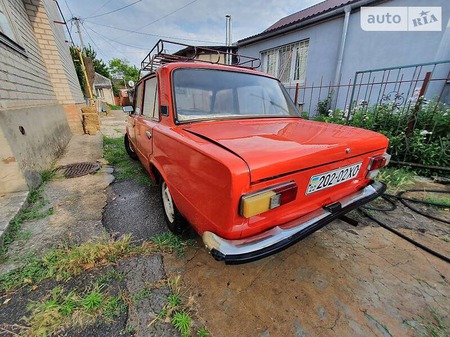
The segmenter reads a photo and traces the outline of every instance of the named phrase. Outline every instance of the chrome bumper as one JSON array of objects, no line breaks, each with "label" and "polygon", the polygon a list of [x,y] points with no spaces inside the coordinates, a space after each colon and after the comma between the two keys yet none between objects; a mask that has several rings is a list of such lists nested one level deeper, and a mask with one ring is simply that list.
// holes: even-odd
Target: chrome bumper
[{"label": "chrome bumper", "polygon": [[339,207],[322,208],[289,222],[248,238],[233,240],[229,240],[222,238],[211,232],[205,231],[202,236],[203,241],[206,247],[216,260],[223,261],[228,264],[237,264],[249,262],[271,255],[288,247],[350,211],[380,196],[386,189],[386,185],[379,182],[374,182],[363,189],[342,199],[333,205]]}]

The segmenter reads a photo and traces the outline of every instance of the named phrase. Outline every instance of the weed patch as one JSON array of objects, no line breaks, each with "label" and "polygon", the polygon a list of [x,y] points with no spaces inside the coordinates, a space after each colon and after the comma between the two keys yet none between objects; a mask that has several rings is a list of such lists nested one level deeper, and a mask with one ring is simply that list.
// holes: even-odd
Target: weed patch
[{"label": "weed patch", "polygon": [[[97,242],[89,242],[77,247],[62,247],[51,250],[44,255],[41,259],[34,258],[30,259],[23,268],[0,276],[0,293],[5,292],[28,285],[32,285],[48,278],[52,278],[58,281],[64,281],[81,274],[85,271],[96,267],[115,263],[120,258],[137,254],[148,254],[156,251],[154,245],[147,243],[140,246],[132,244],[130,236],[126,236],[117,241],[104,239]],[[116,272],[112,272],[101,280],[105,283],[108,279],[124,277]]]},{"label": "weed patch", "polygon": [[416,332],[415,336],[419,337],[445,337],[450,336],[450,322],[448,318],[441,315],[433,308],[429,308],[430,315],[429,319],[423,316],[419,316],[418,322],[420,323],[420,326],[412,325],[407,321],[405,322]]},{"label": "weed patch", "polygon": [[386,184],[389,192],[394,194],[401,190],[405,189],[413,184],[413,179],[415,175],[415,172],[402,168],[399,169],[390,167],[386,167],[381,170],[376,179]]},{"label": "weed patch", "polygon": [[81,327],[93,323],[100,318],[109,321],[122,314],[126,308],[126,303],[122,300],[121,295],[112,296],[105,290],[103,285],[96,283],[83,292],[73,289],[67,293],[59,286],[53,289],[50,294],[46,299],[32,303],[28,306],[28,310],[32,313],[26,321],[28,327],[26,332],[27,336],[46,336],[59,334],[69,327]]},{"label": "weed patch", "polygon": [[140,163],[131,159],[127,154],[123,142],[123,137],[115,138],[104,136],[103,141],[103,156],[108,162],[116,168],[115,176],[120,181],[131,179],[135,179],[140,183],[144,185],[153,185],[147,173]]},{"label": "weed patch", "polygon": [[167,284],[171,290],[171,295],[168,296],[166,305],[164,307],[159,313],[153,322],[149,323],[152,324],[158,320],[162,320],[166,322],[170,322],[180,333],[182,337],[190,337],[192,330],[196,331],[196,336],[203,337],[210,335],[208,331],[205,327],[199,328],[195,327],[193,322],[192,315],[194,314],[193,307],[194,301],[192,296],[188,297],[187,302],[184,298],[183,294],[181,293],[180,276],[178,276],[170,280],[167,280]]},{"label": "weed patch", "polygon": [[157,249],[164,252],[171,253],[175,252],[178,257],[183,257],[185,253],[185,249],[187,246],[191,246],[195,244],[195,240],[184,240],[180,237],[170,232],[166,232],[162,234],[154,237],[151,240],[155,245]]},{"label": "weed patch", "polygon": [[46,182],[53,178],[55,174],[54,170],[49,170],[41,173],[41,177],[42,181],[40,185],[30,191],[27,198],[28,206],[20,211],[10,222],[8,229],[3,238],[3,244],[0,248],[0,255],[1,255],[7,252],[9,246],[18,236],[23,239],[30,236],[21,235],[20,231],[23,223],[25,221],[35,220],[44,218],[55,213],[53,207],[46,208],[48,201],[44,199],[43,194],[44,186]]},{"label": "weed patch", "polygon": [[[175,253],[179,255],[183,255],[186,246],[192,244],[190,240],[184,241],[180,238],[172,234],[167,233],[154,238],[154,242],[145,242],[140,245],[133,244],[130,236],[125,236],[118,240],[107,239],[105,238],[95,242],[88,242],[76,247],[61,247],[50,250],[41,258],[31,258],[22,268],[0,276],[0,294],[28,285],[33,285],[38,283],[45,279],[50,278],[60,281],[66,281],[73,277],[81,274],[85,271],[101,266],[114,264],[120,259],[125,257],[134,256],[140,254],[146,255],[160,252]],[[124,275],[114,270],[112,270],[100,278],[99,283],[108,283],[112,280],[123,280]]]}]

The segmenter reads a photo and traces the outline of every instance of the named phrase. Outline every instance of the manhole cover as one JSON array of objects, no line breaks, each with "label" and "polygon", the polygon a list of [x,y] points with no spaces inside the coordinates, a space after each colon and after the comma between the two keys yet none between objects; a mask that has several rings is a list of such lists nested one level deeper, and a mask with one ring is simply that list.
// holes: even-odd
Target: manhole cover
[{"label": "manhole cover", "polygon": [[73,178],[82,176],[93,173],[100,169],[102,164],[98,163],[83,162],[81,163],[77,163],[65,165],[59,167],[58,170],[63,170],[63,173],[64,177],[69,178]]}]

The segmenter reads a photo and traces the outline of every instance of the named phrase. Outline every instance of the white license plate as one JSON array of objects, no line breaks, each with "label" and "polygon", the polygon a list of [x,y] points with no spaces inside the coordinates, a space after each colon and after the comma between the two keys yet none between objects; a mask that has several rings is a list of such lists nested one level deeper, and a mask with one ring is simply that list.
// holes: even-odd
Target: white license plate
[{"label": "white license plate", "polygon": [[310,194],[339,184],[352,179],[357,176],[361,168],[362,162],[354,164],[318,175],[312,176],[306,191],[306,194]]}]

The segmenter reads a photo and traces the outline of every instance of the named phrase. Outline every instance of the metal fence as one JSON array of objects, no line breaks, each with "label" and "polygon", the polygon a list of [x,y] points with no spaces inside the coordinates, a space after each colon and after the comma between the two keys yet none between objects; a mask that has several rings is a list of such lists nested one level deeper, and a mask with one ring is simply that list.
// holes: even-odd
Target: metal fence
[{"label": "metal fence", "polygon": [[358,110],[363,109],[375,108],[381,104],[390,104],[395,114],[400,108],[403,112],[415,106],[421,96],[437,102],[450,103],[449,91],[450,83],[450,60],[447,61],[435,62],[404,66],[368,70],[356,72],[354,78],[337,84],[330,82],[324,82],[323,78],[317,83],[307,83],[294,87],[288,87],[288,91],[298,106],[301,112],[309,117],[313,117],[319,114],[326,114],[330,111],[340,110],[344,112],[348,119]]},{"label": "metal fence", "polygon": [[390,146],[389,150],[395,160],[399,162],[406,162],[410,165],[428,169],[438,169],[446,172],[450,172],[450,60],[448,61],[436,62],[405,66],[369,70],[356,72],[354,78],[345,83],[334,84],[326,83],[322,80],[317,84],[313,83],[287,89],[305,117],[336,123],[347,124],[377,131],[382,133],[390,138]]}]

